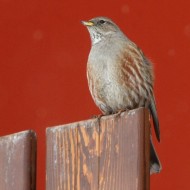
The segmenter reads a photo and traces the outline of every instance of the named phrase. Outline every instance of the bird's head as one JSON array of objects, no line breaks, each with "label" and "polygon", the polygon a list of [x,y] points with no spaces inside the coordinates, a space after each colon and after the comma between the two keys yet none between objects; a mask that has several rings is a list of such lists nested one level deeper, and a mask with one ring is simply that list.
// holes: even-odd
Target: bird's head
[{"label": "bird's head", "polygon": [[93,45],[99,42],[104,39],[108,38],[108,36],[110,36],[119,32],[121,32],[118,26],[110,19],[106,17],[97,17],[87,21],[82,21],[82,24],[86,26],[90,34],[91,40]]}]

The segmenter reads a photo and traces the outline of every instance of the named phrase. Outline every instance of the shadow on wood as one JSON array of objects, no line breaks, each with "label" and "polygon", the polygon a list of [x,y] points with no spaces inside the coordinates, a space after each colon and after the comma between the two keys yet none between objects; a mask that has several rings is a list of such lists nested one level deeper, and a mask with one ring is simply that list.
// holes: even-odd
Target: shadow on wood
[{"label": "shadow on wood", "polygon": [[46,190],[117,190],[149,190],[149,159],[150,133],[149,114],[147,110],[143,108],[134,110],[117,115],[105,116],[100,119],[93,119],[76,123],[49,128],[47,130],[47,139],[46,186]]},{"label": "shadow on wood", "polygon": [[1,137],[0,138],[0,189],[3,190],[35,190],[36,188],[36,134],[32,131],[26,131],[18,133],[17,133]]}]

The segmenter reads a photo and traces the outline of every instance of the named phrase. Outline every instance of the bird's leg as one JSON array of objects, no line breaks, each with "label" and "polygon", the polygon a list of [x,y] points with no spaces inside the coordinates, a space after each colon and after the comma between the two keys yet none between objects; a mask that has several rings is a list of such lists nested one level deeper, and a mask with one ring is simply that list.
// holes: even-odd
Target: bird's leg
[{"label": "bird's leg", "polygon": [[118,116],[122,115],[120,114],[126,111],[129,111],[129,109],[125,108],[127,109],[121,109],[116,112],[116,115]]},{"label": "bird's leg", "polygon": [[100,115],[92,115],[91,119],[92,118],[93,119],[99,119],[103,116],[105,115],[102,114],[98,114]]}]

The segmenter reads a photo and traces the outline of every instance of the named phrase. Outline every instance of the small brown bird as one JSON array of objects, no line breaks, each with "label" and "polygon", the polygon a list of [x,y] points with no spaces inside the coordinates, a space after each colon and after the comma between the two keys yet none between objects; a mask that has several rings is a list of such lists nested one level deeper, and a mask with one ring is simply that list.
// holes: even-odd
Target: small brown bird
[{"label": "small brown bird", "polygon": [[[160,141],[160,137],[159,124],[156,109],[153,91],[153,70],[149,60],[144,55],[140,48],[127,37],[124,34],[119,28],[110,18],[103,17],[92,18],[90,21],[81,21],[87,28],[90,34],[92,44],[87,65],[87,75],[90,92],[96,104],[105,115],[116,113],[127,109],[131,110],[140,107],[145,107],[149,109],[153,119],[154,127],[157,139]],[[150,173],[158,173],[161,169],[161,165],[151,140],[150,155]]]}]

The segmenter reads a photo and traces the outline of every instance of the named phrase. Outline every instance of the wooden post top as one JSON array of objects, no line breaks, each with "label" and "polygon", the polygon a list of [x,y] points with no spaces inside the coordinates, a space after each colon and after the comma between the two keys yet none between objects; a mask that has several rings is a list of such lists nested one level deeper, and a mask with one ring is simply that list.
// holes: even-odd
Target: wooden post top
[{"label": "wooden post top", "polygon": [[149,114],[148,109],[140,108],[133,110],[124,112],[119,114],[104,116],[99,119],[94,119],[53,127],[47,128],[47,157],[46,168],[47,172],[46,185],[46,190],[53,190],[57,189],[62,190],[149,190],[149,159],[150,135]]}]

